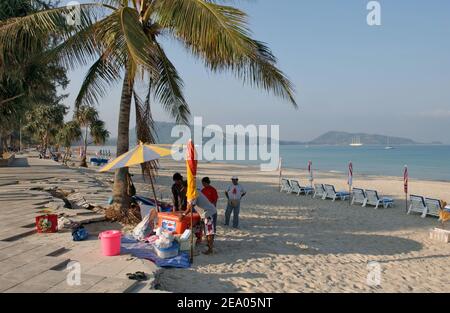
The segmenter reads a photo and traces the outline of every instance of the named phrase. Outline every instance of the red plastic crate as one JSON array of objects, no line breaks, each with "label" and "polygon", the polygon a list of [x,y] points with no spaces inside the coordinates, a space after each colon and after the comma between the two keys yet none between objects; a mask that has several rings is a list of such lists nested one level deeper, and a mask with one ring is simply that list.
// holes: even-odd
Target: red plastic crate
[{"label": "red plastic crate", "polygon": [[54,233],[58,231],[58,216],[55,214],[48,214],[44,215],[38,216],[35,218],[36,222],[36,228],[38,233]]}]

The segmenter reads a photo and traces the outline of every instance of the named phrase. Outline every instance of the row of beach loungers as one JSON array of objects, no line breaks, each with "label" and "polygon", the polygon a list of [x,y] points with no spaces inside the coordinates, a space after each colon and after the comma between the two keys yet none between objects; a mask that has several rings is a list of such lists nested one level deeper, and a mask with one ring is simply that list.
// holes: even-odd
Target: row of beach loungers
[{"label": "row of beach loungers", "polygon": [[[314,187],[302,186],[298,180],[282,178],[281,181],[281,192],[292,193],[299,195],[313,195],[313,198],[330,199],[333,201],[338,200],[348,200],[351,196],[351,205],[359,204],[363,207],[369,205],[374,206],[376,210],[381,206],[388,208],[394,206],[394,200],[387,197],[381,197],[376,190],[370,190],[358,188],[353,188],[351,193],[347,191],[337,191],[333,185],[325,184],[314,184]],[[417,213],[421,213],[423,218],[424,218],[428,215],[439,217],[439,213],[441,209],[441,202],[439,200],[415,195],[410,195],[410,204],[408,214],[415,212]]]}]

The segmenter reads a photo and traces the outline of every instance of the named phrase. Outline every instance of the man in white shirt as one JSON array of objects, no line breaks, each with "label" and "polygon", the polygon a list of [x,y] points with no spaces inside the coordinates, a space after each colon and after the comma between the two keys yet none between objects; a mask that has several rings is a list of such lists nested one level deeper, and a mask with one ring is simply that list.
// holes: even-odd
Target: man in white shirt
[{"label": "man in white shirt", "polygon": [[235,175],[232,179],[232,183],[225,192],[228,202],[225,214],[225,226],[229,225],[231,214],[233,211],[233,228],[239,228],[239,220],[240,206],[241,200],[246,194],[245,189],[238,183],[239,179]]}]

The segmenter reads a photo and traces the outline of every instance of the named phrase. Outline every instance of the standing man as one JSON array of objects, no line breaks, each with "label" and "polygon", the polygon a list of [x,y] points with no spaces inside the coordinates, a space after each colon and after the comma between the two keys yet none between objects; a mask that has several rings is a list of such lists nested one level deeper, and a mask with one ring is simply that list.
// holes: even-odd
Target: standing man
[{"label": "standing man", "polygon": [[238,183],[239,181],[238,177],[234,176],[232,178],[232,183],[225,192],[228,202],[225,214],[225,226],[229,225],[231,214],[233,211],[233,228],[239,228],[239,222],[240,204],[241,200],[246,194],[245,189]]},{"label": "standing man", "polygon": [[193,201],[187,204],[187,208],[180,217],[180,222],[185,218],[190,218],[186,216],[186,215],[192,212],[193,208],[199,214],[203,222],[205,230],[205,234],[207,239],[207,243],[208,249],[202,253],[208,255],[213,254],[214,239],[215,233],[215,229],[213,221],[213,216],[216,215],[217,217],[217,210],[215,206],[208,199],[202,192],[199,192],[197,198]]},{"label": "standing man", "polygon": [[[201,191],[212,204],[217,208],[217,202],[219,197],[218,194],[217,190],[212,186],[211,187],[211,182],[209,177],[205,177],[202,179],[202,183],[203,187]],[[216,231],[217,221],[217,213],[212,216],[213,220],[214,228]]]},{"label": "standing man", "polygon": [[173,201],[174,207],[173,206],[174,211],[186,210],[187,206],[187,200],[186,196],[187,188],[187,183],[183,178],[183,176],[179,173],[175,173],[173,176],[173,180],[174,184],[172,186]]}]

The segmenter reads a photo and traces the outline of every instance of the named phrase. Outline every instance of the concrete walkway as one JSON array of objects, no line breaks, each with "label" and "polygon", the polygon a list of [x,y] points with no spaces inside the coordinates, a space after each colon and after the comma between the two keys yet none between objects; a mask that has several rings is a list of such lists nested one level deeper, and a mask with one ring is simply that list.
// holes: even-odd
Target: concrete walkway
[{"label": "concrete walkway", "polygon": [[[68,168],[53,161],[34,158],[17,157],[12,167],[0,168],[0,292],[148,292],[158,292],[153,289],[159,270],[151,261],[132,258],[129,254],[115,257],[103,257],[100,252],[99,232],[108,229],[120,229],[122,225],[103,222],[104,216],[94,211],[83,209],[76,210],[64,208],[64,201],[53,197],[46,191],[56,187],[81,193],[90,204],[104,205],[111,194],[111,188],[98,180],[92,175],[82,170]],[[67,230],[53,234],[37,234],[35,230],[35,217],[42,214],[44,208],[51,208],[53,212],[68,217],[72,220],[84,224],[91,236],[88,240],[80,242],[72,241],[71,231]],[[150,280],[140,283],[128,279],[126,273],[142,271],[148,274]],[[80,265],[81,280],[79,285],[70,283],[71,273]]]}]

